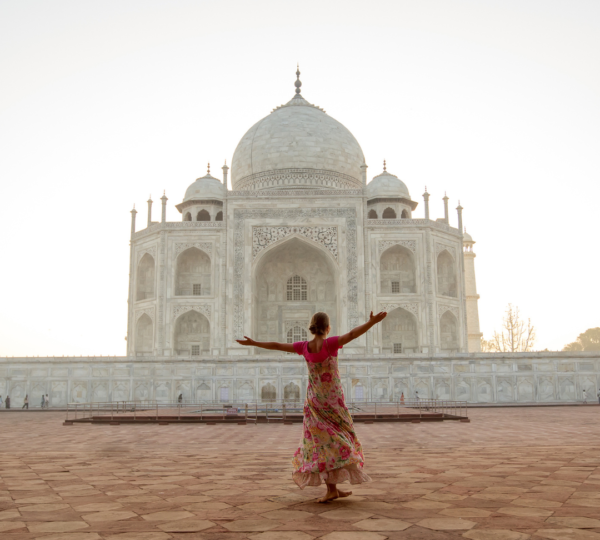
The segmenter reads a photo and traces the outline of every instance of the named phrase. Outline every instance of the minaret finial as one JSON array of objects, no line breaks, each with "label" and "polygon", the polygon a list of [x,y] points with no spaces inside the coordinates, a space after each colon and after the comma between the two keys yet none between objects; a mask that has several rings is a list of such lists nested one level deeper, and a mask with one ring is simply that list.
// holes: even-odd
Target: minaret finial
[{"label": "minaret finial", "polygon": [[207,174],[210,174],[210,163],[208,163],[207,168]]},{"label": "minaret finial", "polygon": [[386,161],[384,158],[383,164],[383,168],[384,172],[387,170],[386,167]]},{"label": "minaret finial", "polygon": [[427,193],[427,186],[425,186],[425,193]]},{"label": "minaret finial", "polygon": [[301,92],[300,87],[301,89],[302,84],[299,77],[300,77],[299,64],[298,62],[296,74],[297,76],[297,81],[296,79],[295,84],[296,89],[295,91],[296,95],[300,96]]}]

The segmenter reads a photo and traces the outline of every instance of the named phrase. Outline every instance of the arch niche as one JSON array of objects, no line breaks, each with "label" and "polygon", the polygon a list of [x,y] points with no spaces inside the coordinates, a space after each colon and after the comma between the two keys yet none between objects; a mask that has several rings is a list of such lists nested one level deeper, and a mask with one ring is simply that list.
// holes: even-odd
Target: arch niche
[{"label": "arch niche", "polygon": [[385,219],[396,219],[397,216],[395,210],[389,207],[383,211],[382,218]]},{"label": "arch niche", "polygon": [[414,254],[408,249],[400,245],[394,245],[383,252],[380,261],[380,272],[381,294],[397,294],[416,293],[416,267]]},{"label": "arch niche", "polygon": [[138,264],[137,272],[136,295],[136,301],[144,300],[154,298],[155,272],[155,262],[153,257],[149,253],[145,253]]},{"label": "arch niche", "polygon": [[382,323],[383,352],[388,354],[409,353],[415,353],[419,352],[418,332],[417,319],[412,313],[402,308],[396,308],[389,313]]},{"label": "arch niche", "polygon": [[137,356],[151,355],[153,351],[153,326],[151,318],[147,314],[143,314],[138,320],[136,324],[135,341],[135,351]]},{"label": "arch niche", "polygon": [[458,322],[454,314],[447,310],[440,318],[440,346],[442,351],[449,352],[458,352],[460,347],[459,341]]},{"label": "arch niche", "polygon": [[193,309],[179,316],[175,324],[174,336],[175,350],[176,355],[183,356],[209,354],[210,348],[210,324],[207,318]]},{"label": "arch niche", "polygon": [[438,294],[440,295],[452,297],[457,297],[457,286],[456,273],[454,259],[447,250],[443,250],[437,257],[437,274]]},{"label": "arch niche", "polygon": [[378,218],[377,213],[375,209],[370,209],[368,213],[368,219],[376,219]]},{"label": "arch niche", "polygon": [[[332,333],[338,332],[339,308],[338,272],[337,264],[326,250],[311,241],[293,237],[285,240],[264,251],[253,268],[253,330],[258,340],[286,342],[291,323],[292,328],[296,326],[306,327],[313,313],[323,310],[329,314]],[[295,283],[300,285],[298,291],[288,291],[288,283],[291,279],[292,288]],[[303,281],[307,285],[304,291]]]},{"label": "arch niche", "polygon": [[209,212],[205,209],[203,209],[199,211],[197,215],[197,221],[210,221],[210,216]]},{"label": "arch niche", "polygon": [[175,296],[210,296],[211,292],[211,262],[209,257],[206,253],[195,247],[191,247],[181,253],[178,257],[176,263]]}]

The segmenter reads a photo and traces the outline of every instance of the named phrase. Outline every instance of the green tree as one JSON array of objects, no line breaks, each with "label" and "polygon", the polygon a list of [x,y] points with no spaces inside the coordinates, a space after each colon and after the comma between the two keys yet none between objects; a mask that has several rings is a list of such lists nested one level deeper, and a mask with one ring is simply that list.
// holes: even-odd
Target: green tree
[{"label": "green tree", "polygon": [[568,344],[563,349],[563,351],[600,351],[600,327],[590,328],[578,336],[576,341]]}]

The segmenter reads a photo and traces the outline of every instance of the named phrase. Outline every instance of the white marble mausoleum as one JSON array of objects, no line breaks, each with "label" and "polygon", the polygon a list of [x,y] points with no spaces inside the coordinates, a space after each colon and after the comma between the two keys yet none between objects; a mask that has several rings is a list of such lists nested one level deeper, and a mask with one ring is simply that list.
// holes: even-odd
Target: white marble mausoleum
[{"label": "white marble mausoleum", "polygon": [[241,138],[231,162],[231,190],[227,189],[229,168],[223,165],[221,180],[208,173],[191,184],[176,207],[182,218],[176,222],[166,221],[166,196],[162,198],[161,222],[151,221],[152,201],[148,201],[148,221],[145,229],[136,231],[136,211],[132,210],[130,282],[127,356],[167,356],[207,360],[214,356],[258,354],[234,342],[246,334],[260,341],[298,341],[307,338],[307,325],[314,311],[326,311],[331,317],[333,334],[342,334],[366,320],[370,311],[389,311],[385,322],[347,348],[348,353],[366,356],[447,353],[478,351],[480,340],[471,236],[463,235],[461,207],[457,206],[457,228],[450,224],[447,196],[443,198],[444,217],[430,220],[428,192],[421,211],[405,183],[385,168],[370,179],[361,146],[351,132],[320,108],[301,97],[299,71],[294,98],[255,123]]}]

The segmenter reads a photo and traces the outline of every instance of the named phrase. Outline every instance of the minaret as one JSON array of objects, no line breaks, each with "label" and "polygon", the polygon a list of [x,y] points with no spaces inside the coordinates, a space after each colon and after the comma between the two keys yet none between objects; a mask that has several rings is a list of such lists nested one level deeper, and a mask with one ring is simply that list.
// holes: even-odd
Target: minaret
[{"label": "minaret", "polygon": [[132,339],[133,321],[133,276],[134,268],[133,270],[134,248],[134,239],[136,224],[136,216],[137,212],[134,205],[133,209],[131,211],[131,223],[130,246],[130,255],[129,278],[128,310],[127,331],[127,350],[126,355],[128,356],[132,355],[132,351],[133,343]]},{"label": "minaret", "polygon": [[458,229],[461,233],[463,231],[462,212],[463,208],[460,204],[460,201],[458,201],[458,207],[456,208],[458,217]]},{"label": "minaret", "polygon": [[166,222],[166,204],[168,199],[165,192],[163,192],[163,196],[161,197],[162,205],[161,222],[164,223]]},{"label": "minaret", "polygon": [[481,338],[483,334],[480,331],[478,308],[478,299],[481,297],[477,294],[474,261],[476,255],[473,250],[473,246],[475,242],[465,229],[463,239],[463,243],[464,249],[463,254],[465,278],[466,309],[467,317],[468,352],[481,352]]},{"label": "minaret", "polygon": [[424,201],[424,203],[425,219],[429,219],[430,214],[429,213],[429,199],[430,195],[427,191],[427,187],[425,185],[425,191],[423,195]]},{"label": "minaret", "polygon": [[449,224],[448,202],[449,198],[448,198],[446,192],[443,198],[444,204],[444,219],[446,224]]},{"label": "minaret", "polygon": [[366,163],[363,163],[360,168],[361,168],[361,179],[364,186],[366,186],[367,182],[367,171],[368,167]]},{"label": "minaret", "polygon": [[225,163],[223,167],[222,166],[223,174],[223,183],[227,188],[228,176],[228,172],[229,168],[226,164],[226,160]]},{"label": "minaret", "polygon": [[150,227],[152,223],[152,206],[153,202],[150,194],[149,198],[148,202],[147,200],[148,206],[147,226],[148,227]]}]

